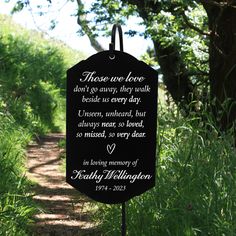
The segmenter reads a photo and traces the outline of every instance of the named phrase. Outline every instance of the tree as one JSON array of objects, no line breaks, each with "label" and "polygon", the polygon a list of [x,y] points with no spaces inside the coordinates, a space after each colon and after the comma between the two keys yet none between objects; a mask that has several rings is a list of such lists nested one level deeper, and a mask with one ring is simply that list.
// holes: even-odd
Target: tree
[{"label": "tree", "polygon": [[[114,23],[119,19],[119,23],[124,23],[125,19],[132,15],[138,15],[143,19],[143,23],[146,27],[146,32],[144,32],[144,36],[151,37],[153,42],[156,53],[156,57],[161,69],[166,87],[175,102],[188,113],[189,111],[187,105],[191,103],[193,100],[197,100],[197,93],[194,85],[190,77],[197,76],[204,76],[205,72],[199,75],[199,71],[193,71],[194,67],[188,69],[186,65],[186,58],[184,58],[180,49],[180,43],[177,34],[179,31],[184,36],[183,29],[181,29],[181,20],[175,23],[174,21],[180,11],[179,6],[167,5],[166,6],[157,1],[130,1],[96,1],[90,10],[92,12],[97,16],[94,22],[89,22],[96,25],[102,22],[105,22],[105,28],[99,29],[102,31],[106,31],[106,25]],[[172,14],[173,18],[166,16],[163,10],[167,12],[171,11],[175,14]],[[168,21],[169,19],[172,23],[178,29],[175,33]],[[80,16],[82,8],[79,3],[79,11],[78,16]],[[189,51],[189,55],[185,55],[188,57],[192,57],[193,53]],[[133,35],[136,32],[130,31]]]},{"label": "tree", "polygon": [[[192,104],[197,101],[208,106],[208,111],[212,111],[216,122],[222,131],[234,126],[236,115],[236,80],[234,79],[236,75],[236,26],[236,0],[191,0],[193,1],[181,0],[170,1],[162,0],[94,0],[89,10],[85,8],[82,0],[77,0],[78,8],[78,22],[81,27],[83,33],[87,34],[93,47],[98,51],[103,50],[96,38],[97,35],[102,32],[106,34],[111,25],[115,22],[125,24],[128,18],[134,15],[141,18],[145,27],[145,32],[140,33],[145,37],[150,37],[153,41],[155,52],[157,62],[163,75],[163,79],[167,89],[178,106],[188,114],[196,108]],[[21,8],[29,2],[28,0],[19,0],[16,7]],[[141,32],[136,32],[131,29],[128,33],[131,35]],[[88,16],[92,13],[93,15],[92,20]]]},{"label": "tree", "polygon": [[208,20],[208,26],[211,33],[210,37],[209,52],[209,65],[210,71],[209,78],[211,90],[210,92],[211,100],[215,100],[215,105],[213,108],[214,115],[218,120],[221,127],[224,130],[230,127],[234,124],[236,117],[236,69],[236,1],[233,0],[221,1],[202,0],[201,2],[207,12]]},{"label": "tree", "polygon": [[117,21],[122,24],[131,15],[137,15],[142,18],[146,29],[143,35],[152,39],[156,53],[156,58],[159,64],[167,89],[178,106],[183,109],[188,113],[194,108],[188,105],[195,101],[199,101],[203,104],[207,103],[209,108],[214,114],[215,120],[221,129],[225,130],[233,126],[236,118],[236,80],[234,79],[236,75],[236,24],[236,1],[232,0],[209,0],[191,1],[181,0],[175,1],[153,0],[146,1],[144,0],[137,1],[133,0],[103,0],[94,2],[89,12],[95,13],[95,20],[86,23],[90,25],[102,23],[106,26],[100,29],[102,31],[106,30],[107,24],[111,24]]}]

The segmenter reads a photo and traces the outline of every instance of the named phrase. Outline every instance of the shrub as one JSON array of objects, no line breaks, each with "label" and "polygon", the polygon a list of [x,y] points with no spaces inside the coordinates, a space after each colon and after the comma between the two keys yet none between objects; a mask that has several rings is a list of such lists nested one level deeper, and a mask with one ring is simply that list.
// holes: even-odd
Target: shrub
[{"label": "shrub", "polygon": [[32,202],[29,191],[29,183],[23,173],[25,172],[24,167],[24,149],[31,137],[30,133],[18,125],[10,115],[7,116],[2,114],[0,106],[0,161],[0,171],[1,175],[0,182],[0,235],[26,235],[28,226],[32,215],[35,211],[35,206]]},{"label": "shrub", "polygon": [[45,40],[39,33],[28,31],[13,23],[10,17],[0,15],[0,235],[7,236],[20,236],[29,235],[28,225],[32,223],[32,216],[37,209],[32,200],[30,184],[25,175],[25,151],[27,143],[36,135],[50,131],[64,129],[65,115],[65,80],[66,70],[71,63],[75,63],[75,60],[83,56],[79,53],[74,53],[60,42]]},{"label": "shrub", "polygon": [[0,78],[0,93],[5,105],[5,111],[11,114],[19,124],[25,127],[29,126],[37,132],[45,132],[49,130],[57,130],[60,128],[55,126],[55,123],[61,123],[57,121],[58,117],[65,121],[65,111],[61,109],[61,104],[66,103],[63,101],[65,94],[65,78],[67,68],[76,61],[82,58],[83,54],[73,51],[60,42],[53,40],[50,41],[45,39],[38,33],[26,30],[12,22],[11,18],[4,15],[0,15]]}]

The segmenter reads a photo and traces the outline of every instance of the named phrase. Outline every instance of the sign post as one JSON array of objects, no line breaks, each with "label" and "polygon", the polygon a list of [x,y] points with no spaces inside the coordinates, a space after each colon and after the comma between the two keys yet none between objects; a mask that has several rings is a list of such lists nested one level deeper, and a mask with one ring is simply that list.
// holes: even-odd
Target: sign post
[{"label": "sign post", "polygon": [[[112,32],[112,40],[109,50],[98,53],[79,63],[68,70],[67,75],[67,156],[66,179],[69,184],[84,194],[97,201],[104,203],[113,204],[122,203],[122,208],[123,224],[125,221],[125,202],[134,197],[143,193],[151,188],[155,185],[156,135],[157,117],[157,100],[158,78],[157,72],[146,64],[140,61],[123,51],[123,46],[122,31],[120,25],[114,25]],[[118,29],[120,38],[120,51],[115,50],[115,37],[116,29]],[[122,235],[125,235],[125,223],[122,227]]]}]

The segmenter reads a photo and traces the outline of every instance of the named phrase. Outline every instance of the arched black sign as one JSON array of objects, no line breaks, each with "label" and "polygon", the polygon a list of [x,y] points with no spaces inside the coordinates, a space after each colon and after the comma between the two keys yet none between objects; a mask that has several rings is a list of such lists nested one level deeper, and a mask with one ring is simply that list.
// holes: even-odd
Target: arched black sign
[{"label": "arched black sign", "polygon": [[67,75],[67,157],[66,178],[68,183],[81,192],[93,199],[100,202],[107,203],[121,203],[126,201],[133,197],[141,194],[151,188],[155,185],[156,126],[157,120],[157,92],[158,76],[156,71],[143,62],[126,53],[118,51],[113,51],[113,55],[108,51],[103,51],[92,56],[86,60],[79,63],[68,70]]}]

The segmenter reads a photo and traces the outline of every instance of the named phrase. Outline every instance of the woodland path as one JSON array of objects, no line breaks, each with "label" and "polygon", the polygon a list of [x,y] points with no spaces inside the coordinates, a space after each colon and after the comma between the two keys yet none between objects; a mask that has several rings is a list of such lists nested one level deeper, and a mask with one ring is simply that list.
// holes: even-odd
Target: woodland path
[{"label": "woodland path", "polygon": [[35,196],[32,198],[37,202],[41,209],[39,213],[35,215],[35,223],[33,227],[34,236],[98,236],[101,235],[97,232],[95,224],[91,221],[90,216],[91,214],[88,210],[89,201],[86,197],[75,190],[65,182],[65,174],[60,169],[61,163],[60,154],[62,151],[57,144],[60,139],[64,138],[64,134],[50,134],[32,143],[28,147],[27,155],[28,159],[28,177],[37,183],[34,188]]}]

